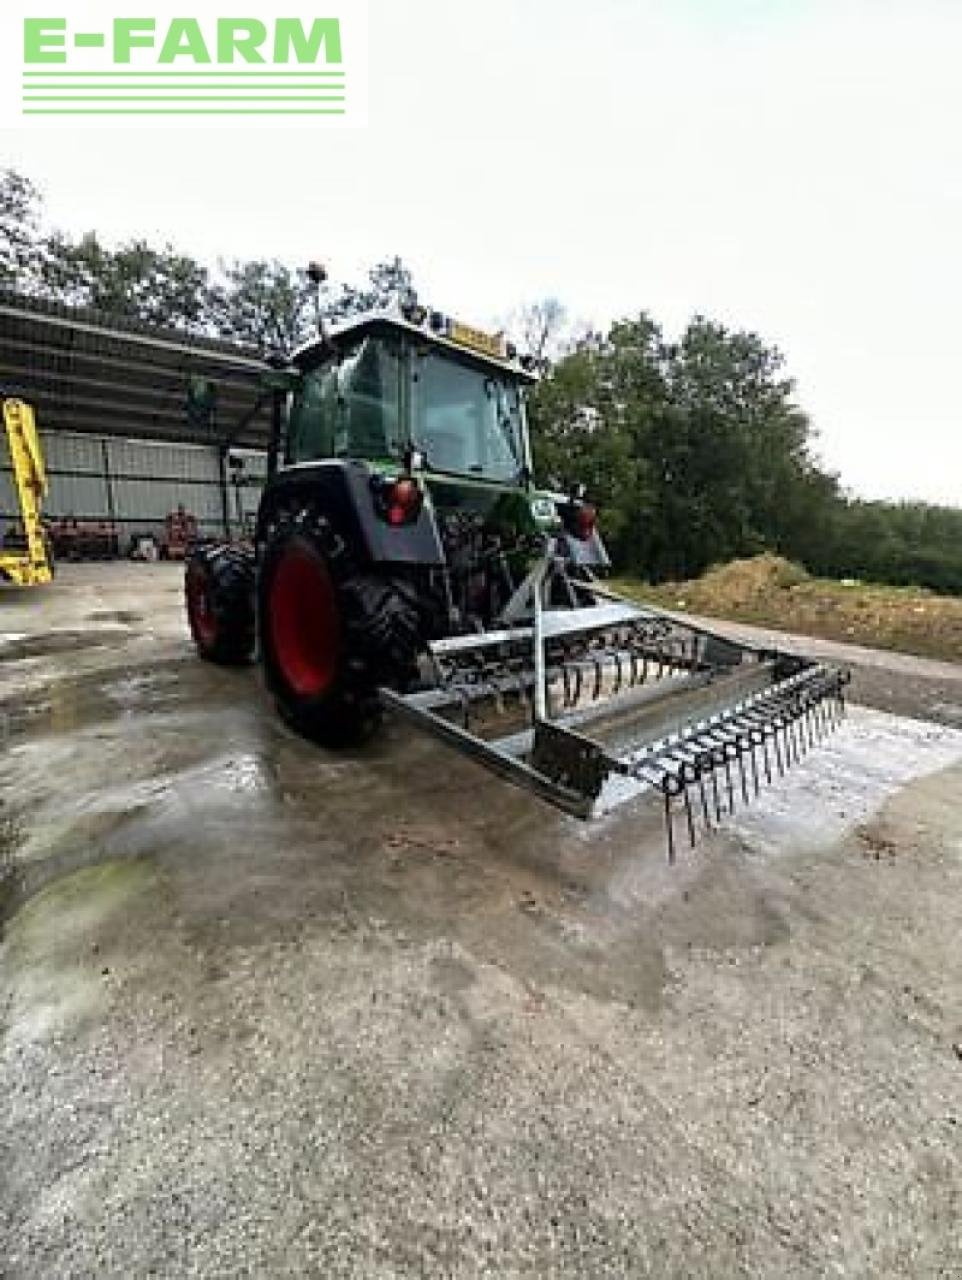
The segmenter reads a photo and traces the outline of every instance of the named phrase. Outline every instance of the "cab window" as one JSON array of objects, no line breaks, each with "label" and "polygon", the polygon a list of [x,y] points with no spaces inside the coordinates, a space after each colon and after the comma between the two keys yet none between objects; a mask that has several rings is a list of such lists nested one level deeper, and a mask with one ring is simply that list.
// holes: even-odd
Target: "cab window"
[{"label": "cab window", "polygon": [[520,395],[516,386],[484,371],[445,356],[429,353],[416,357],[416,384],[413,437],[418,447],[424,450],[429,469],[470,475],[510,483],[516,481],[522,468],[521,443],[522,436]]},{"label": "cab window", "polygon": [[292,461],[306,461],[326,457],[341,456],[377,459],[398,456],[403,444],[401,422],[401,347],[384,339],[366,338],[345,354],[338,362],[307,372],[294,396],[290,414],[290,436]]}]

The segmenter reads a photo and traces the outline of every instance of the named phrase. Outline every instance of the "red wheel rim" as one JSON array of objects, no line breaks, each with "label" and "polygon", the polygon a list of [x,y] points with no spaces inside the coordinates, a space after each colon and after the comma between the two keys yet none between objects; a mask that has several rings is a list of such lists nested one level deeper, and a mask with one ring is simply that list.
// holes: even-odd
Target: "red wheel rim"
[{"label": "red wheel rim", "polygon": [[324,693],[334,680],[339,652],[339,616],[332,582],[323,562],[296,546],[284,554],[274,572],[269,599],[269,622],[274,656],[283,679],[296,694],[303,697],[316,697]]},{"label": "red wheel rim", "polygon": [[201,645],[205,647],[212,647],[217,641],[217,620],[211,606],[208,575],[205,571],[193,566],[188,573],[186,586],[188,614],[194,634]]}]

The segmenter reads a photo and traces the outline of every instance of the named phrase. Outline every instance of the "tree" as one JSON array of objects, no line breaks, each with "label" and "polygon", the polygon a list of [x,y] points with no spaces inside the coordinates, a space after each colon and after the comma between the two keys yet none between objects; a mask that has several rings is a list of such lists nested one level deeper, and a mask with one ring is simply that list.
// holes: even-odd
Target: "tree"
[{"label": "tree", "polygon": [[221,264],[223,279],[211,292],[211,319],[220,335],[265,350],[290,351],[317,334],[318,319],[336,321],[361,313],[395,307],[413,292],[412,274],[399,257],[376,263],[370,270],[366,284],[360,287],[345,283],[325,283],[318,287],[308,277],[306,270],[289,266],[277,260],[259,260]]},{"label": "tree", "polygon": [[366,284],[360,287],[345,283],[335,286],[328,286],[322,298],[322,312],[326,319],[337,320],[368,312],[396,308],[415,293],[412,273],[398,256],[377,262],[369,271]]},{"label": "tree", "polygon": [[32,182],[17,171],[8,168],[0,172],[0,286],[32,292],[34,284],[41,206],[42,202],[40,192]]},{"label": "tree", "polygon": [[278,260],[235,261],[221,265],[223,279],[210,292],[211,320],[219,336],[266,351],[289,352],[311,335],[315,310],[315,287],[308,278],[305,270],[292,268]]},{"label": "tree", "polygon": [[523,352],[531,354],[539,361],[555,359],[561,355],[564,335],[568,321],[567,310],[557,298],[548,297],[542,300],[526,304],[509,321],[507,327],[516,337],[518,345]]},{"label": "tree", "polygon": [[88,232],[76,241],[55,230],[40,241],[36,273],[44,293],[68,304],[86,306],[117,318],[197,331],[210,328],[209,274],[205,266],[169,245],[157,250],[141,240],[132,241],[113,250],[103,245],[94,232]]},{"label": "tree", "polygon": [[644,312],[635,319],[616,322],[607,335],[590,335],[557,364],[531,400],[536,456],[547,468],[564,469],[566,480],[583,479],[603,509],[605,530],[617,563],[656,579],[691,576],[716,561],[774,546],[789,552],[800,528],[799,511],[811,519],[813,503],[830,504],[835,498],[835,481],[818,473],[809,453],[810,426],[793,401],[793,384],[784,376],[782,355],[749,332],[732,332],[702,317],[694,317],[677,344],[668,342],[657,323]]}]

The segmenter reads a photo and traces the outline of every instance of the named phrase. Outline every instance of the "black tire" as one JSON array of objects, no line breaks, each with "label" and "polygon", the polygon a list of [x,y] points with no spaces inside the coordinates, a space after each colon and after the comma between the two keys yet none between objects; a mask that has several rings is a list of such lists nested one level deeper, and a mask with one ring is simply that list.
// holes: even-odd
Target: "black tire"
[{"label": "black tire", "polygon": [[254,558],[251,551],[231,546],[216,545],[195,548],[187,559],[185,571],[185,592],[188,622],[197,651],[203,659],[222,665],[244,665],[251,661],[255,649]]},{"label": "black tire", "polygon": [[296,518],[277,521],[264,546],[258,583],[259,630],[265,677],[282,717],[297,733],[328,746],[357,745],[371,736],[381,721],[381,707],[376,691],[380,684],[402,689],[414,676],[421,642],[416,593],[409,583],[373,572],[354,571],[345,545],[323,518],[304,510]]}]

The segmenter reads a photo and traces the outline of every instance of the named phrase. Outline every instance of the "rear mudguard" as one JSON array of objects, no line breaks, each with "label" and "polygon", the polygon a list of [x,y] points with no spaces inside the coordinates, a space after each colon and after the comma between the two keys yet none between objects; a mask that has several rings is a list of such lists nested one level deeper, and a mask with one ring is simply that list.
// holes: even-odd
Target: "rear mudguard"
[{"label": "rear mudguard", "polygon": [[293,465],[278,473],[265,487],[258,514],[257,539],[261,545],[276,512],[309,505],[326,515],[339,534],[348,541],[359,563],[413,565],[436,568],[445,564],[442,545],[433,515],[426,503],[411,523],[400,526],[391,526],[378,511],[373,485],[377,483],[376,474],[365,463],[351,460],[331,459]]}]

